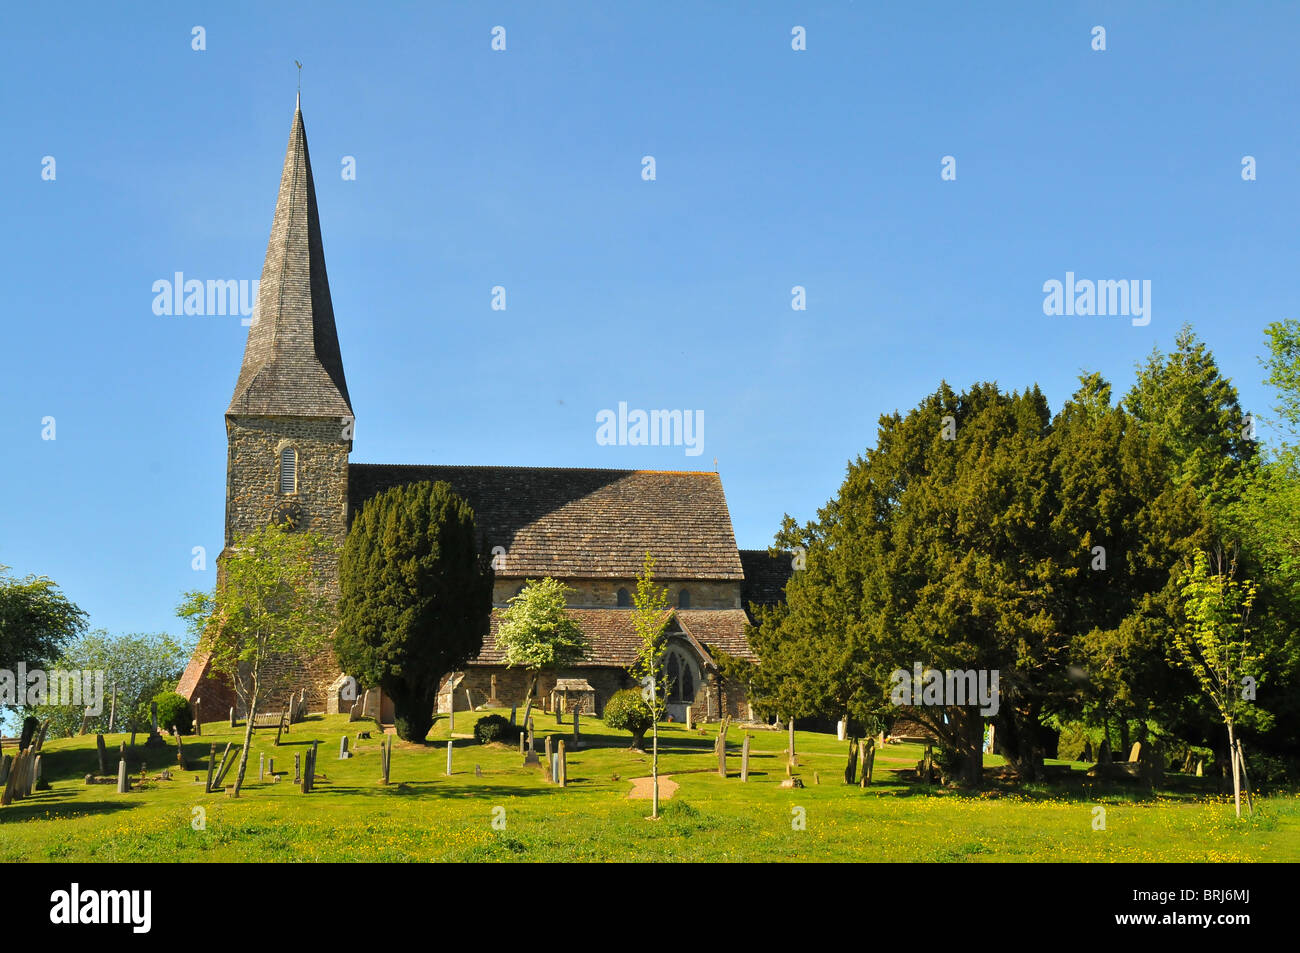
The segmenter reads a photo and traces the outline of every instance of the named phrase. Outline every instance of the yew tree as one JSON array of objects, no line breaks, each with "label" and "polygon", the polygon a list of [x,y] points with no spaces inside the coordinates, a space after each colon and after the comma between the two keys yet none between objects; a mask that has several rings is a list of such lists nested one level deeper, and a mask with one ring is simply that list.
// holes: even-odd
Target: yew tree
[{"label": "yew tree", "polygon": [[340,569],[340,626],[333,646],[341,667],[364,684],[379,686],[394,702],[396,734],[405,741],[422,742],[432,725],[439,683],[478,653],[489,624],[494,574],[480,547],[472,507],[445,482],[425,481],[392,488],[367,501],[355,519],[343,548]]}]

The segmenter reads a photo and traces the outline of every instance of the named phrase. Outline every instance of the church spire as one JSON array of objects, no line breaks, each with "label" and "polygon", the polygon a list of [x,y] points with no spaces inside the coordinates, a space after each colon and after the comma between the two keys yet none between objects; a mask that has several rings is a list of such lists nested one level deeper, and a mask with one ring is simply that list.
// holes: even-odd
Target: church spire
[{"label": "church spire", "polygon": [[292,124],[256,305],[255,322],[250,328],[243,363],[228,414],[351,418],[352,412],[343,370],[326,271],[317,205],[299,97]]}]

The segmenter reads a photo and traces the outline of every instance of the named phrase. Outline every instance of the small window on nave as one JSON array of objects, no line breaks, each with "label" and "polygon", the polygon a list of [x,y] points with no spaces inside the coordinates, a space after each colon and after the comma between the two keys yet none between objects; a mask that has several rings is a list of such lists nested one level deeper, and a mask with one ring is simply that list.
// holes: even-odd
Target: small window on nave
[{"label": "small window on nave", "polygon": [[619,588],[617,592],[617,607],[623,608],[627,608],[631,607],[631,598],[627,588]]},{"label": "small window on nave", "polygon": [[282,494],[292,494],[297,492],[297,454],[294,448],[289,447],[282,450],[280,457],[280,490]]},{"label": "small window on nave", "polygon": [[678,609],[689,609],[691,604],[689,591],[683,588],[679,593]]}]

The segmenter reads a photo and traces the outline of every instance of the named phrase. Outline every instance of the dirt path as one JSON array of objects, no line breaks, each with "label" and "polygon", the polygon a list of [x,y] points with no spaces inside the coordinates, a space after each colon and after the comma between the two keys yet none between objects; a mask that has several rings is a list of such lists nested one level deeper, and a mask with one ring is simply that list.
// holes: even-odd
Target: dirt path
[{"label": "dirt path", "polygon": [[[650,776],[631,779],[633,786],[631,791],[628,795],[628,799],[653,799],[653,780]],[[661,801],[671,799],[679,786],[670,776],[662,775],[659,779],[659,792]]]}]

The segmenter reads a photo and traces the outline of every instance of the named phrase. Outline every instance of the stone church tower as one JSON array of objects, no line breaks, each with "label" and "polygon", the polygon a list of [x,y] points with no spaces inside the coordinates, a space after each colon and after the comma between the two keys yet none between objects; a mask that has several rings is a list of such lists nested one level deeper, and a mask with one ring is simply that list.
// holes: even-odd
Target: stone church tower
[{"label": "stone church tower", "polygon": [[[326,269],[312,172],[299,101],[294,113],[258,295],[239,376],[225,418],[228,446],[224,542],[227,551],[238,537],[271,522],[289,522],[294,529],[315,531],[342,545],[347,533],[348,475],[353,416],[341,359]],[[282,660],[292,688],[306,687],[311,709],[319,710],[327,687],[338,671],[330,652],[319,658]],[[181,680],[182,695],[205,694],[205,714],[209,698],[220,712],[237,702],[228,686],[209,678],[207,659],[197,655]],[[318,568],[321,582],[337,598],[338,559],[327,559]]]},{"label": "stone church tower", "polygon": [[352,446],[352,412],[341,359],[326,270],[313,180],[301,110],[295,110],[253,319],[238,380],[226,416],[228,454],[225,544],[228,548],[235,537],[273,521],[289,520],[296,529],[310,529],[343,543],[347,528],[348,457]]}]

